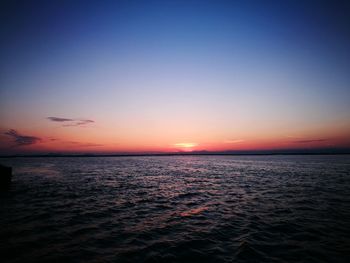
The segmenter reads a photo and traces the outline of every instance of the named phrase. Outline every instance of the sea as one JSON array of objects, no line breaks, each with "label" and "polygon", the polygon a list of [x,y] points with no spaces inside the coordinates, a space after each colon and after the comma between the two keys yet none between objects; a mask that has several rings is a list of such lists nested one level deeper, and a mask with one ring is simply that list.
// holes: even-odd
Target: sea
[{"label": "sea", "polygon": [[265,155],[261,156],[160,156],[128,157],[72,157],[0,158],[0,163],[13,167],[13,179],[10,188],[0,190],[0,262],[7,262],[231,262],[350,262],[350,155]]}]

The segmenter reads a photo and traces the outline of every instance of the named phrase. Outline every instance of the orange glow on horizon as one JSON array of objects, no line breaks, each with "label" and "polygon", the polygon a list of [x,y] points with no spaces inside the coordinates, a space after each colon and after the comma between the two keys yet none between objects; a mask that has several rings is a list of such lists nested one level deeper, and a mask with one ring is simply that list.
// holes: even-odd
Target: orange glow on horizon
[{"label": "orange glow on horizon", "polygon": [[173,146],[178,149],[180,149],[184,151],[192,151],[194,147],[198,146],[198,144],[196,143],[182,142],[184,143],[175,143]]},{"label": "orange glow on horizon", "polygon": [[257,133],[245,132],[239,127],[231,132],[223,132],[208,129],[201,131],[186,125],[186,130],[182,125],[178,128],[165,126],[161,128],[140,131],[135,129],[131,133],[129,129],[119,130],[114,126],[97,122],[97,124],[86,127],[43,126],[43,129],[30,129],[23,127],[18,129],[18,134],[22,136],[34,136],[38,138],[33,144],[23,145],[16,145],[15,138],[6,135],[7,129],[0,129],[0,151],[7,154],[16,153],[88,153],[104,154],[125,153],[158,153],[206,151],[210,152],[231,151],[258,151],[312,149],[343,148],[350,147],[349,127],[345,124],[322,130],[320,126],[315,129],[303,129],[287,132],[276,130]]}]

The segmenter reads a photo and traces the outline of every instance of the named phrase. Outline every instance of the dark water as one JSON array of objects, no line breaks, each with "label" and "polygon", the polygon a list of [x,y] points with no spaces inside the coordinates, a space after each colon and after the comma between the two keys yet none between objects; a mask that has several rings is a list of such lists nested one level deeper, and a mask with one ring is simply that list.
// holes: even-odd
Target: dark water
[{"label": "dark water", "polygon": [[349,262],[350,256],[350,156],[186,156],[178,157],[68,158],[35,158],[1,159],[0,163],[13,166],[15,175],[11,189],[0,193],[0,252],[1,262]]}]

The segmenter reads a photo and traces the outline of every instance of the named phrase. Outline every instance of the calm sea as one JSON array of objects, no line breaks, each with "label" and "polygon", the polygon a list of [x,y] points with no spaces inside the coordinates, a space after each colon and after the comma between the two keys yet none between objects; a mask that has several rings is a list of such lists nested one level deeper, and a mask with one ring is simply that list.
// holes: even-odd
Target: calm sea
[{"label": "calm sea", "polygon": [[112,157],[80,158],[28,158],[0,159],[0,163],[12,166],[14,170],[13,184],[9,190],[0,192],[0,262],[215,262],[350,262],[350,156],[334,156],[188,156],[166,157]]}]

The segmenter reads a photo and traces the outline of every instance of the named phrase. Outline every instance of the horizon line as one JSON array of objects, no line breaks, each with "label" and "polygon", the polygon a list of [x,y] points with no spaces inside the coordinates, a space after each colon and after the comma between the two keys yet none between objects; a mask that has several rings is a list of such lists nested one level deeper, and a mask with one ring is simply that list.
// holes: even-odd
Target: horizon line
[{"label": "horizon line", "polygon": [[253,156],[286,155],[350,155],[350,149],[343,150],[334,151],[289,151],[267,151],[265,152],[261,151],[239,152],[233,153],[235,152],[182,152],[146,153],[116,153],[112,154],[86,153],[75,153],[70,154],[62,153],[28,154],[20,154],[4,155],[0,155],[0,158],[33,157],[139,157],[176,156]]}]

